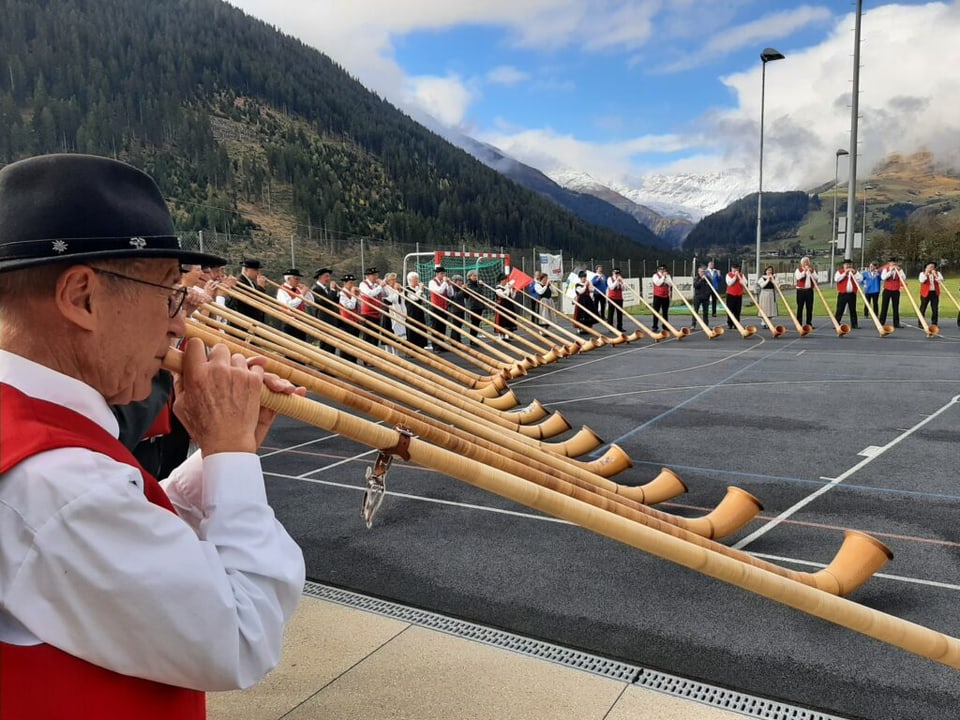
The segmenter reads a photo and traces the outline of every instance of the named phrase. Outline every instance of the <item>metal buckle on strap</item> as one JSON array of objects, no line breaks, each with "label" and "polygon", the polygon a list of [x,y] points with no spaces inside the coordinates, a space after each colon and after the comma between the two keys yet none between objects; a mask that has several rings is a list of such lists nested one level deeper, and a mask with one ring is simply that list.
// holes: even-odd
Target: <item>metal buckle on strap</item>
[{"label": "metal buckle on strap", "polygon": [[366,469],[365,477],[367,486],[362,505],[361,515],[367,529],[371,528],[373,520],[383,501],[386,491],[385,485],[386,477],[394,456],[398,456],[405,460],[409,460],[409,442],[413,435],[411,429],[399,425],[394,428],[400,435],[397,444],[390,448],[380,450],[373,466]]}]

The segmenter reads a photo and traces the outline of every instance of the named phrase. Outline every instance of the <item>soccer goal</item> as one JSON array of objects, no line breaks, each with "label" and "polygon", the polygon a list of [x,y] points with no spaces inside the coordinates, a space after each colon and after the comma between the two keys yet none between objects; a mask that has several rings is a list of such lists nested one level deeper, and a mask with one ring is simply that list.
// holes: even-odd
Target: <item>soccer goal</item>
[{"label": "soccer goal", "polygon": [[467,273],[476,270],[481,281],[490,286],[496,286],[500,273],[510,274],[511,270],[509,254],[495,253],[448,251],[436,251],[428,253],[416,253],[407,255],[404,259],[404,274],[409,269],[415,269],[420,276],[422,282],[426,283],[434,277],[435,266],[444,266],[448,278],[458,274],[466,279]]}]

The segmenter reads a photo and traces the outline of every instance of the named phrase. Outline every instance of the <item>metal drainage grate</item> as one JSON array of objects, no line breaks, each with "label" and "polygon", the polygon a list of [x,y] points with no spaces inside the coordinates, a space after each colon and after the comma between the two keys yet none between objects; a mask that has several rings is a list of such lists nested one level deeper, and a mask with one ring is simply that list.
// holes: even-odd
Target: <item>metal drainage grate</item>
[{"label": "metal drainage grate", "polygon": [[305,595],[373,613],[552,662],[580,670],[751,717],[767,720],[844,720],[839,717],[780,703],[604,658],[457,619],[313,582],[307,582],[304,591]]}]

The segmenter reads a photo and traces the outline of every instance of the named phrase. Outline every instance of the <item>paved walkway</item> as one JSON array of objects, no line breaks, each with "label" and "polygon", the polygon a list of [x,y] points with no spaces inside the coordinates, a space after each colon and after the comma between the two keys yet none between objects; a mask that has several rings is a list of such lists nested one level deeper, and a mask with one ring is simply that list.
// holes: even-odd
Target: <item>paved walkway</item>
[{"label": "paved walkway", "polygon": [[209,720],[285,720],[406,718],[420,720],[463,718],[482,720],[568,719],[573,720],[626,720],[633,717],[648,720],[734,720],[744,716],[569,667],[335,603],[305,596],[288,631],[282,664],[262,682],[250,690],[208,695]]}]

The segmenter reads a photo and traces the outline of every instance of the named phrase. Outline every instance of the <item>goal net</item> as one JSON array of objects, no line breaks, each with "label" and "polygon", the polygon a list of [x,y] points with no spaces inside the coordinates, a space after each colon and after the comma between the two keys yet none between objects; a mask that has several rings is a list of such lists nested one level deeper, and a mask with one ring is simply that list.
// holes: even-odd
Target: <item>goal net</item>
[{"label": "goal net", "polygon": [[[423,258],[417,263],[418,271],[423,282],[427,282],[434,277],[434,268],[439,265],[444,267],[448,278],[458,274],[466,280],[468,272],[477,271],[480,282],[491,287],[496,287],[500,275],[504,273],[509,274],[511,270],[510,263],[510,258],[509,254],[472,252],[444,251],[436,251],[433,255],[432,261],[422,262]],[[485,294],[492,297],[492,293],[485,289]]]}]

